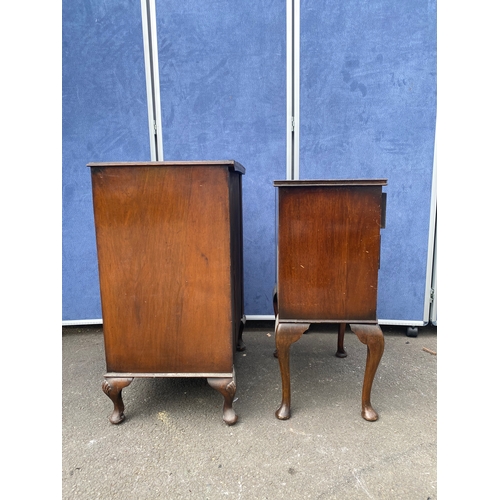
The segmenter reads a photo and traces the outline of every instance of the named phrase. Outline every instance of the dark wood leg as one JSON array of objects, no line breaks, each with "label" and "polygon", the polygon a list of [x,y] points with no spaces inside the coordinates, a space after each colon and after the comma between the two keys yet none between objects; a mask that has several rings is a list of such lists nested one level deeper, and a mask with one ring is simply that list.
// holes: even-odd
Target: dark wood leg
[{"label": "dark wood leg", "polygon": [[110,415],[109,420],[112,424],[120,424],[124,419],[124,405],[122,397],[122,389],[128,386],[133,380],[133,378],[116,378],[105,378],[102,384],[102,388],[104,392],[112,401],[114,405],[114,412]]},{"label": "dark wood leg", "polygon": [[384,338],[383,333],[378,324],[377,325],[355,324],[349,324],[352,330],[363,344],[367,345],[367,356],[365,372],[362,393],[362,410],[361,414],[364,419],[368,421],[376,421],[378,418],[378,414],[372,407],[370,398],[372,386],[375,375],[377,369],[384,351]]},{"label": "dark wood leg", "polygon": [[279,361],[280,370],[282,382],[282,402],[280,407],[275,413],[276,419],[285,420],[290,418],[291,397],[290,384],[290,374],[289,357],[290,345],[298,340],[302,335],[310,326],[310,324],[298,323],[279,323],[279,319],[277,322],[275,335],[277,356]]},{"label": "dark wood leg", "polygon": [[234,373],[232,378],[225,378],[211,377],[207,378],[208,384],[223,395],[224,399],[223,410],[223,420],[228,425],[232,425],[237,422],[238,418],[232,406],[236,390],[235,376]]},{"label": "dark wood leg", "polygon": [[277,287],[276,284],[273,290],[273,307],[275,318],[278,314],[278,310],[277,291]]},{"label": "dark wood leg", "polygon": [[[276,319],[278,314],[278,310],[277,291],[277,287],[275,284],[273,291],[273,308],[275,317],[275,321]],[[276,359],[278,357],[277,353],[277,349],[275,349],[273,354]]]},{"label": "dark wood leg", "polygon": [[340,323],[338,327],[338,336],[337,349],[336,356],[340,358],[344,358],[348,355],[347,354],[344,349],[344,336],[346,327],[346,323]]},{"label": "dark wood leg", "polygon": [[241,318],[239,329],[237,341],[236,349],[239,353],[247,349],[243,341],[242,336],[243,331],[246,323],[246,316],[243,315],[242,320]]}]

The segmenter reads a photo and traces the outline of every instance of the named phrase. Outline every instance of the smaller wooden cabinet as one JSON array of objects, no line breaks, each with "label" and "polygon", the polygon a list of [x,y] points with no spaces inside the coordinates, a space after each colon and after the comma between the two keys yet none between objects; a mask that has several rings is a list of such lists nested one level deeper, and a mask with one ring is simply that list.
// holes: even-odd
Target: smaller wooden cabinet
[{"label": "smaller wooden cabinet", "polygon": [[121,391],[137,377],[206,377],[210,385],[221,392],[224,398],[223,420],[230,425],[238,419],[231,405],[236,389],[233,364],[235,349],[244,350],[241,335],[244,322],[243,297],[242,218],[241,178],[245,171],[243,166],[234,161],[170,162],[153,162],[90,163],[104,336],[107,372],[102,388],[115,404],[110,422],[119,423],[124,419],[124,408]]},{"label": "smaller wooden cabinet", "polygon": [[385,195],[381,188],[388,183],[385,179],[370,180],[304,180],[274,181],[277,188],[278,229],[277,284],[274,299],[276,318],[276,355],[279,359],[283,394],[282,403],[275,416],[280,419],[288,419],[290,415],[290,388],[289,355],[290,345],[299,339],[312,323],[339,323],[337,357],[345,357],[343,342],[345,327],[347,323],[362,342],[367,345],[368,355],[362,397],[362,416],[367,420],[375,420],[379,417],[371,405],[370,396],[374,376],[383,352],[384,343],[383,334],[377,323],[377,303],[378,273],[380,262],[380,231],[384,224],[385,212]]}]

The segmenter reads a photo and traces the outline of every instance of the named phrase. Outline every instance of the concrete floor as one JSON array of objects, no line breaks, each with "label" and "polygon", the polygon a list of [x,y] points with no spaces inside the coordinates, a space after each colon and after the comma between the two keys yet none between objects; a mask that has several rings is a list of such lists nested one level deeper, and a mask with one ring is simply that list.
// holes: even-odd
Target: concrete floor
[{"label": "concrete floor", "polygon": [[236,354],[237,399],[233,405],[240,419],[233,427],[222,422],[222,396],[208,385],[205,379],[136,379],[123,392],[126,419],[117,426],[107,421],[113,405],[101,389],[105,367],[102,326],[63,327],[62,346],[62,498],[95,500],[204,499],[388,499],[435,500],[437,495],[437,330],[435,326],[421,327],[417,338],[406,337],[406,327],[382,326],[385,336],[385,351],[372,388],[372,403],[381,418],[376,422],[367,422],[361,418],[361,391],[367,349],[348,328],[345,337],[346,359],[336,358],[336,325],[313,326],[291,349],[292,418],[287,421],[278,421],[273,414],[281,400],[281,382],[277,360],[273,357],[274,345],[273,323],[247,323],[244,333],[246,352]]}]

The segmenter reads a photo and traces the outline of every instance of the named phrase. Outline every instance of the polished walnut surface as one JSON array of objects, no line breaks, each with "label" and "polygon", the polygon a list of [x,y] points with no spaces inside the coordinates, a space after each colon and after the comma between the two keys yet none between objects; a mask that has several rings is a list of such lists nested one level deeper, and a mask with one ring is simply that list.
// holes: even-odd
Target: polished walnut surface
[{"label": "polished walnut surface", "polygon": [[233,377],[233,358],[243,318],[243,283],[241,193],[241,174],[246,171],[239,163],[230,161],[213,162],[185,162],[91,163],[91,171],[106,361],[108,377],[167,376],[198,376],[229,378]]},{"label": "polished walnut surface", "polygon": [[358,182],[338,181],[286,181],[274,183],[279,187],[278,276],[278,291],[280,319],[307,320],[331,322],[376,322],[377,291],[379,260],[382,193],[381,188],[383,181]]}]

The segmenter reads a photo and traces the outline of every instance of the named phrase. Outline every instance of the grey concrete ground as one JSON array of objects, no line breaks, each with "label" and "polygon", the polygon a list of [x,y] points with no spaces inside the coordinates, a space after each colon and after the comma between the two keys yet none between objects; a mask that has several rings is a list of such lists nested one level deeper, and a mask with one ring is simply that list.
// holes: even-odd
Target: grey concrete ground
[{"label": "grey concrete ground", "polygon": [[437,352],[437,328],[432,326],[420,328],[417,338],[407,337],[405,327],[384,327],[385,351],[372,389],[372,404],[381,416],[377,422],[366,422],[360,416],[361,390],[367,349],[348,328],[345,338],[347,359],[335,358],[336,330],[335,325],[315,326],[291,347],[292,417],[287,421],[278,421],[273,414],[281,400],[281,382],[277,360],[273,357],[274,336],[272,323],[249,323],[243,332],[247,350],[236,355],[237,392],[234,407],[240,418],[231,428],[222,422],[222,396],[208,385],[205,379],[136,379],[123,391],[126,419],[119,426],[108,423],[113,404],[101,390],[105,366],[102,326],[63,327],[62,348],[62,499],[148,500],[153,499],[390,499],[433,500],[437,498],[437,435],[436,398],[437,355],[426,351]]}]

